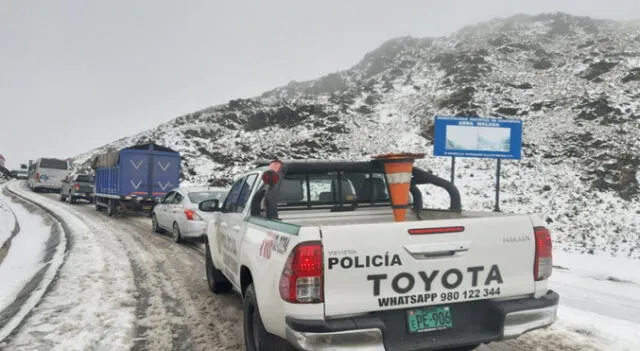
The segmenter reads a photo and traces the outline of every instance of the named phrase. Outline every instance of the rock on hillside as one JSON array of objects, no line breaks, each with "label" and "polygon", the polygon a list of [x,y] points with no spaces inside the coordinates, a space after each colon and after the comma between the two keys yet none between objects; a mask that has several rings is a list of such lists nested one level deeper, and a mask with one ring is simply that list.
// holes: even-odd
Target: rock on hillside
[{"label": "rock on hillside", "polygon": [[[203,182],[212,177],[227,181],[259,158],[285,157],[298,158],[363,158],[375,153],[404,150],[432,153],[433,115],[442,114],[520,118],[524,122],[523,159],[503,163],[502,205],[503,211],[540,213],[554,232],[557,247],[589,253],[604,252],[640,257],[640,23],[607,21],[556,13],[534,16],[519,15],[466,27],[448,37],[432,38],[403,37],[390,40],[371,52],[350,69],[305,82],[292,82],[251,99],[240,99],[181,116],[154,129],[123,139],[76,157],[78,164],[86,162],[95,153],[151,140],[182,151],[185,180]],[[463,203],[466,209],[492,209],[495,161],[464,158],[458,162],[456,181],[463,195]],[[446,178],[449,174],[449,159],[429,157],[419,163]],[[425,189],[433,206],[443,205],[446,200],[438,189]]]}]

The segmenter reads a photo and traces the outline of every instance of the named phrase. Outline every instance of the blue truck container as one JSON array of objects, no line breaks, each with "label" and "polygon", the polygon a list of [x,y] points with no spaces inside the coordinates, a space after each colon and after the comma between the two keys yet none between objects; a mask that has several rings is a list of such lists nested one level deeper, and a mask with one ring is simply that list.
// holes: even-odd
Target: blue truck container
[{"label": "blue truck container", "polygon": [[106,208],[109,216],[113,216],[118,210],[150,211],[157,202],[172,189],[178,187],[180,182],[180,165],[181,157],[179,153],[169,148],[151,143],[137,145],[113,152],[98,155],[93,159],[92,167],[95,171],[95,205],[96,209]]}]

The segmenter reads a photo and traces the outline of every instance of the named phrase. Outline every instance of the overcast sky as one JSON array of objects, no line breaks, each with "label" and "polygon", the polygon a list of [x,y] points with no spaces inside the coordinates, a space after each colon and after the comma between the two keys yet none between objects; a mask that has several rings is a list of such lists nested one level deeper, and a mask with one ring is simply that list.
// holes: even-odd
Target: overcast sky
[{"label": "overcast sky", "polygon": [[446,35],[467,24],[515,14],[560,11],[581,15],[624,20],[640,17],[640,2],[636,0],[545,0],[529,1],[507,0],[439,0],[391,1],[365,0],[282,1],[278,0],[232,1],[210,0],[107,0],[99,1],[69,0],[0,0],[0,154],[4,154],[10,168],[37,157],[70,157],[119,138],[139,132],[183,114],[240,97],[252,97],[293,80],[307,80],[350,67],[383,42],[393,37],[408,35],[420,37]]}]

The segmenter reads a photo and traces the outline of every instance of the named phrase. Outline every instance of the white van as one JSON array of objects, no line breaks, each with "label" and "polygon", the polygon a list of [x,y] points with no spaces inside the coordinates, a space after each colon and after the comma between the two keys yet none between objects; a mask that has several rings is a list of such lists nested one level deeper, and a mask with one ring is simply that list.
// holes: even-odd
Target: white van
[{"label": "white van", "polygon": [[43,190],[48,190],[59,191],[62,186],[62,181],[65,177],[70,169],[70,165],[68,161],[54,158],[40,158],[30,165],[29,170],[28,180],[27,180],[29,188],[36,192]]}]

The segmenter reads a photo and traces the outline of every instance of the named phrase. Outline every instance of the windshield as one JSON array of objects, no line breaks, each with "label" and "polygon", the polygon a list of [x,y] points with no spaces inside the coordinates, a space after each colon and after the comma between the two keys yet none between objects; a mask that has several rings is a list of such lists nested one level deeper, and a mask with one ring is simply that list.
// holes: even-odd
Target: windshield
[{"label": "windshield", "polygon": [[188,196],[191,202],[196,204],[201,202],[205,200],[216,199],[218,199],[221,203],[223,202],[226,195],[226,192],[218,191],[200,191],[198,192],[192,192],[188,193]]},{"label": "windshield", "polygon": [[57,169],[66,170],[68,166],[67,161],[56,159],[41,159],[40,161],[39,168]]},{"label": "windshield", "polygon": [[89,175],[79,175],[77,176],[76,177],[76,181],[79,182],[93,183],[93,177]]}]

